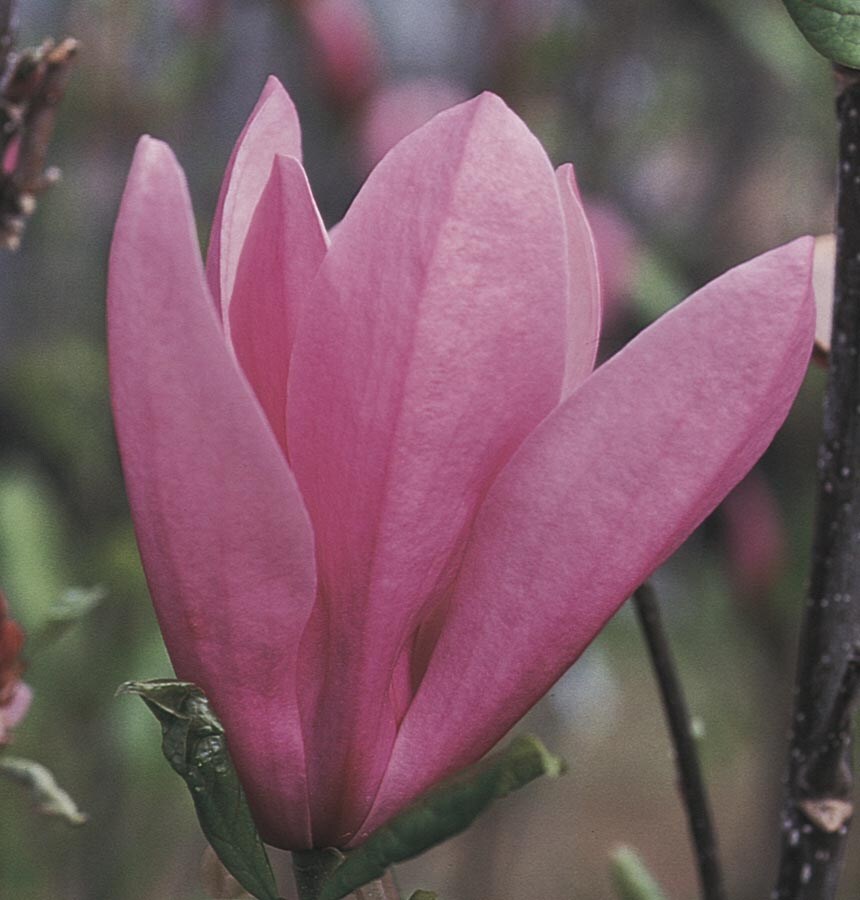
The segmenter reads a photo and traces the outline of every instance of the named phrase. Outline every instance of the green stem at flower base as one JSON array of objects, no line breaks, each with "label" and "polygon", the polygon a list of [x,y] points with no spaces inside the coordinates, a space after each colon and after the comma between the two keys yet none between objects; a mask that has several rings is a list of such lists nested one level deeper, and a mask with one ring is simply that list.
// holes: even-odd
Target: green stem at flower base
[{"label": "green stem at flower base", "polygon": [[[333,849],[296,852],[292,854],[293,869],[299,900],[318,900],[323,885],[331,873],[343,860],[343,854]],[[389,871],[383,878],[372,881],[347,896],[354,900],[400,900],[400,895]]]}]

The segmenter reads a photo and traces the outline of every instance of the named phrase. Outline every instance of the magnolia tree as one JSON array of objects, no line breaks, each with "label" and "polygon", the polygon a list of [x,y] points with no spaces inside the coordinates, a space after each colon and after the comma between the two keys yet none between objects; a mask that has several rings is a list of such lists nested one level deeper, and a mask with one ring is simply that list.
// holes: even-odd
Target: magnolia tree
[{"label": "magnolia tree", "polygon": [[[304,170],[299,115],[285,85],[269,78],[229,158],[203,262],[184,172],[168,145],[148,136],[139,140],[120,206],[110,253],[107,297],[111,400],[124,475],[143,567],[176,680],[128,681],[121,690],[141,695],[161,723],[166,759],[186,782],[207,841],[218,896],[280,897],[265,844],[290,851],[300,900],[400,897],[390,868],[465,829],[495,800],[539,777],[562,775],[566,764],[529,735],[492,750],[575,661],[631,595],[654,664],[677,757],[680,785],[706,900],[725,897],[719,856],[692,729],[649,578],[750,471],[783,422],[805,375],[820,319],[818,358],[829,367],[816,539],[801,646],[775,898],[834,898],[851,815],[851,717],[859,678],[860,598],[856,560],[860,478],[860,268],[860,3],[787,3],[800,28],[835,67],[842,138],[836,247],[801,236],[713,279],[596,366],[602,319],[613,317],[637,238],[622,218],[583,200],[570,162],[556,168],[536,137],[500,96],[488,92],[460,102],[461,88],[435,79],[395,92],[383,86],[370,15],[361,3],[296,3],[296,12],[318,52],[317,67],[335,101],[360,119],[370,174],[340,223],[327,232]],[[753,507],[770,509],[766,488],[752,480],[732,500],[739,564],[749,594],[761,587],[780,553],[777,525],[763,545],[743,536]],[[31,701],[20,661],[22,634],[0,608],[0,752]],[[614,860],[618,896],[642,900],[664,896],[634,852],[622,851]],[[16,148],[10,145],[3,172],[17,172]]]}]

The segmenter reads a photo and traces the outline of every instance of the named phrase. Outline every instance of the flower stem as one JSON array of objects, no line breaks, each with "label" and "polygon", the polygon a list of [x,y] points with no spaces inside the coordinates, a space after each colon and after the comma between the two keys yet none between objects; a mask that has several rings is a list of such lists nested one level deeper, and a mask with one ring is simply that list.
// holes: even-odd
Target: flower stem
[{"label": "flower stem", "polygon": [[322,886],[328,876],[340,863],[343,857],[341,853],[335,850],[310,850],[299,852],[295,850],[292,854],[292,864],[299,900],[318,900]]},{"label": "flower stem", "polygon": [[714,828],[686,703],[662,623],[656,595],[652,587],[646,582],[635,592],[633,600],[658,682],[666,717],[675,751],[681,790],[697,860],[701,889],[704,900],[724,900],[725,896]]},{"label": "flower stem", "polygon": [[[343,854],[333,849],[293,852],[292,857],[293,869],[299,900],[318,900],[323,884],[331,873],[343,860]],[[347,896],[353,900],[400,900],[400,896],[390,872],[386,874],[380,879],[372,881]]]},{"label": "flower stem", "polygon": [[838,119],[840,128],[835,292],[828,380],[824,400],[824,431],[818,457],[818,497],[809,594],[801,629],[786,795],[782,815],[782,846],[775,900],[831,900],[835,897],[852,814],[851,719],[860,679],[860,568],[856,563],[860,536],[860,149],[860,72],[836,66]]}]

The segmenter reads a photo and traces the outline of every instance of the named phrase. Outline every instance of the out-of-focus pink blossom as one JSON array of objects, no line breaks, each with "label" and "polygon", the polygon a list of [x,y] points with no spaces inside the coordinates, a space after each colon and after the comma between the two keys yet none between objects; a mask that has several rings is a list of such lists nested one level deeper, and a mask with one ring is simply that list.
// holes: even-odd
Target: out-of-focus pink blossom
[{"label": "out-of-focus pink blossom", "polygon": [[17,136],[10,141],[5,150],[2,161],[2,170],[5,175],[13,172],[17,164],[20,146],[20,138]]},{"label": "out-of-focus pink blossom", "polygon": [[215,28],[222,22],[227,6],[227,0],[173,0],[174,9],[179,22],[191,32],[200,33],[208,32]]},{"label": "out-of-focus pink blossom", "polygon": [[594,236],[598,267],[600,275],[603,321],[604,327],[611,328],[621,312],[624,300],[628,298],[634,275],[637,241],[633,227],[611,203],[586,198],[584,202],[586,213]]},{"label": "out-of-focus pink blossom", "polygon": [[365,172],[370,171],[391,148],[438,113],[464,101],[468,95],[464,88],[452,82],[439,78],[417,78],[405,82],[385,84],[377,90],[368,103],[359,137],[361,154]]},{"label": "out-of-focus pink blossom", "polygon": [[380,70],[381,51],[372,15],[364,0],[305,0],[297,8],[306,25],[314,53],[314,61],[333,98],[343,106],[352,106],[367,96],[377,81]]},{"label": "out-of-focus pink blossom", "polygon": [[781,571],[785,558],[785,536],[782,517],[775,498],[763,476],[754,470],[729,494],[722,506],[725,518],[727,553],[732,575],[744,596],[757,596],[772,589]]},{"label": "out-of-focus pink blossom", "polygon": [[120,210],[109,262],[109,335],[112,399],[125,476],[141,553],[163,634],[178,676],[201,684],[225,724],[234,759],[265,839],[281,847],[353,846],[429,786],[487,751],[577,658],[631,591],[667,558],[752,466],[786,415],[810,357],[814,315],[811,293],[812,239],[801,239],[746,263],[704,287],[592,373],[599,328],[598,278],[592,239],[569,165],[555,171],[538,141],[500,99],[488,93],[439,115],[395,146],[371,174],[329,244],[301,165],[298,117],[282,87],[271,79],[238,142],[225,175],[204,273],[185,178],[168,146],[146,137],[139,143]]},{"label": "out-of-focus pink blossom", "polygon": [[8,617],[8,606],[5,598],[0,592],[0,745],[7,743],[11,737],[11,731],[21,720],[28,710],[32,696],[30,688],[20,680],[24,670],[24,666],[21,654],[24,642],[24,632],[18,624]]},{"label": "out-of-focus pink blossom", "polygon": [[563,11],[563,0],[484,0],[493,24],[507,41],[531,38],[549,31],[558,20]]}]

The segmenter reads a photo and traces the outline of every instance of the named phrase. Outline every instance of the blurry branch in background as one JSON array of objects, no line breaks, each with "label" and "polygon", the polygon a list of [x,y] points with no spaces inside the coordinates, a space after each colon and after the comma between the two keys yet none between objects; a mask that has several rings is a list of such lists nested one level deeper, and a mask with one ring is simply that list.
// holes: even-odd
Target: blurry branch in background
[{"label": "blurry branch in background", "polygon": [[705,900],[724,900],[725,896],[714,828],[687,706],[662,623],[656,595],[650,584],[644,583],[634,594],[633,602],[648,648],[659,687],[676,757],[681,790],[697,860],[702,896]]},{"label": "blurry branch in background", "polygon": [[[6,777],[29,789],[41,814],[59,818],[72,825],[83,825],[88,819],[67,792],[59,786],[50,770],[36,761],[7,755],[6,749],[12,739],[11,731],[21,723],[30,705],[30,688],[20,681],[24,666],[21,657],[25,632],[8,616],[6,599],[0,592],[0,777]],[[100,588],[69,588],[55,603],[43,628],[47,641],[55,638],[69,628],[104,598],[106,592]],[[28,643],[31,652],[34,647]]]},{"label": "blurry branch in background", "polygon": [[97,607],[107,596],[107,590],[102,585],[92,587],[71,587],[66,589],[48,609],[44,620],[38,630],[29,636],[29,653],[37,655],[68,632],[85,616]]},{"label": "blurry branch in background", "polygon": [[836,66],[838,119],[840,127],[835,290],[828,379],[825,391],[823,436],[818,455],[818,497],[809,595],[801,628],[786,798],[782,816],[782,849],[775,900],[832,900],[836,895],[853,810],[852,737],[851,717],[856,704],[860,670],[860,568],[857,555],[860,548],[860,264],[860,71]]},{"label": "blurry branch in background", "polygon": [[6,71],[8,59],[14,43],[15,31],[16,4],[15,0],[0,0],[0,71]]},{"label": "blurry branch in background", "polygon": [[29,788],[37,804],[38,811],[43,814],[60,818],[72,825],[83,825],[87,820],[87,816],[80,809],[68,793],[58,785],[52,773],[44,766],[35,761],[4,755],[0,757],[0,775],[5,776]]},{"label": "blurry branch in background", "polygon": [[253,900],[253,898],[231,874],[221,861],[211,845],[207,844],[201,860],[200,875],[201,884],[207,896],[216,900]]},{"label": "blurry branch in background", "polygon": [[13,250],[19,247],[27,219],[35,210],[37,197],[59,179],[59,170],[46,167],[48,148],[54,128],[57,107],[63,98],[78,45],[74,39],[67,38],[58,44],[48,38],[38,47],[14,52],[16,7],[16,0],[0,0],[0,246]]},{"label": "blurry branch in background", "polygon": [[610,873],[618,900],[667,900],[664,893],[635,850],[627,846],[619,846],[611,855]]}]

